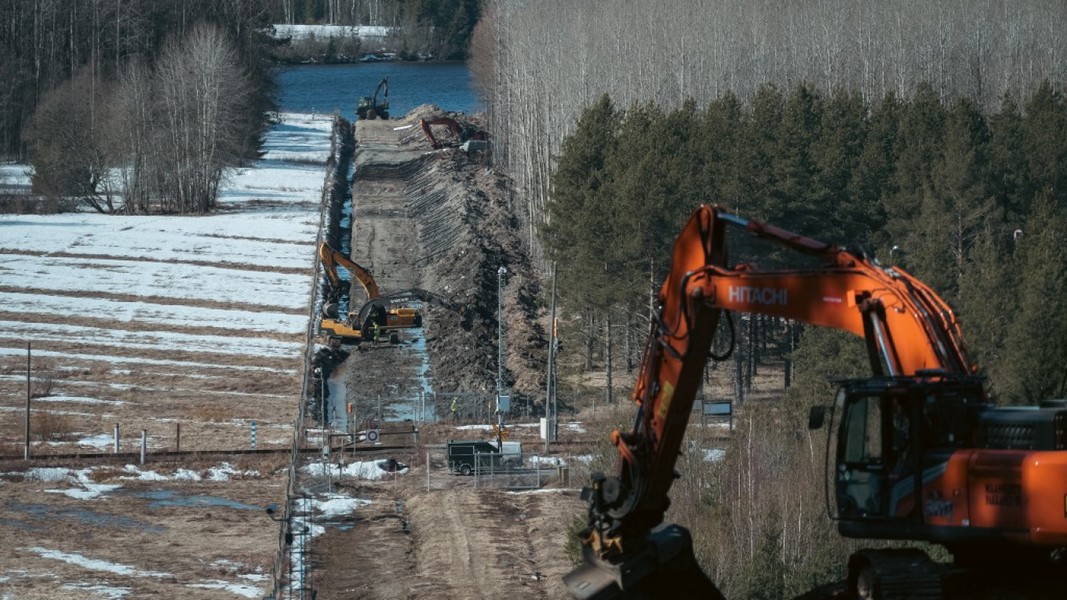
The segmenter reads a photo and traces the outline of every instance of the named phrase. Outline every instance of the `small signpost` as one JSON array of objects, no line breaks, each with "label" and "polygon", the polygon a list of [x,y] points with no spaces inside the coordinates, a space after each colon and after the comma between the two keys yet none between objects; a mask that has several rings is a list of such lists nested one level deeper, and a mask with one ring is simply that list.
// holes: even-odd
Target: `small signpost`
[{"label": "small signpost", "polygon": [[724,418],[728,419],[730,432],[733,428],[732,417],[732,401],[728,400],[704,400],[701,402],[702,410],[702,426],[705,425],[708,418]]}]

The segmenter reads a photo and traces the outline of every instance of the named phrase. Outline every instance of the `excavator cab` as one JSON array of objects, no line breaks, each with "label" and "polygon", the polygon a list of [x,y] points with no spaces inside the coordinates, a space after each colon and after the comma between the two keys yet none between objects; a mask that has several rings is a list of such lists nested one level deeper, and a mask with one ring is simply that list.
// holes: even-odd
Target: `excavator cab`
[{"label": "excavator cab", "polygon": [[[840,415],[837,421],[836,456],[833,469],[834,497],[840,532],[847,537],[912,539],[925,537],[921,530],[928,525],[925,517],[940,510],[934,490],[949,458],[959,448],[974,447],[974,435],[982,412],[987,406],[981,380],[976,377],[899,377],[842,381],[833,410]],[[822,427],[824,409],[815,407],[808,427]]]}]

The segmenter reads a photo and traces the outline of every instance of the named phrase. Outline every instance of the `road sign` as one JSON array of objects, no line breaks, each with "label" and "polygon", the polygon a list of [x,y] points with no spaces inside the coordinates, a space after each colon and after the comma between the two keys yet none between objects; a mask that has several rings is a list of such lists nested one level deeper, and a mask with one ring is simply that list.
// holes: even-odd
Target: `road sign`
[{"label": "road sign", "polygon": [[380,429],[371,429],[366,432],[365,438],[367,442],[374,443],[378,442],[380,439]]},{"label": "road sign", "polygon": [[710,416],[730,416],[732,413],[732,402],[728,400],[724,401],[707,401],[703,402],[703,414]]}]

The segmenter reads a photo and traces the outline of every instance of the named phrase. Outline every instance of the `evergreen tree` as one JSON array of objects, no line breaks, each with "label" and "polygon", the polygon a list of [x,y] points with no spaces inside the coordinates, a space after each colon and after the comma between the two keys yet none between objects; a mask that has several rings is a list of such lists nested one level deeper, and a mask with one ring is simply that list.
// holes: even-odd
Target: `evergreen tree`
[{"label": "evergreen tree", "polygon": [[1027,104],[1023,125],[1026,135],[1026,147],[1034,186],[1037,191],[1048,194],[1052,200],[1062,205],[1067,204],[1067,146],[1064,142],[1067,137],[1067,106],[1061,93],[1055,90],[1049,82],[1045,80]]},{"label": "evergreen tree", "polygon": [[886,228],[892,242],[911,254],[922,243],[921,234],[915,231],[915,225],[921,213],[924,195],[930,188],[931,167],[941,153],[944,139],[945,112],[936,93],[928,84],[921,84],[917,89],[913,97],[903,105],[898,140],[897,162],[894,168],[890,193],[883,195],[883,201],[887,218]]},{"label": "evergreen tree", "polygon": [[859,94],[838,90],[824,105],[818,133],[812,144],[812,159],[815,171],[811,180],[812,194],[817,206],[823,206],[821,225],[812,231],[826,240],[846,244],[864,244],[871,236],[875,220],[869,213],[871,206],[850,194],[850,183],[863,152],[867,131],[866,108]]},{"label": "evergreen tree", "polygon": [[743,133],[744,109],[739,98],[734,93],[727,93],[713,101],[697,116],[696,129],[691,139],[691,147],[694,155],[700,158],[701,164],[697,182],[703,196],[711,203],[734,207],[741,196],[740,178],[744,168],[740,159],[740,146]]},{"label": "evergreen tree", "polygon": [[901,99],[890,93],[874,108],[870,111],[864,143],[849,184],[850,193],[868,230],[865,236],[870,246],[869,250],[888,261],[891,244],[885,232],[887,217],[885,207],[887,203],[886,198],[895,196],[898,192],[895,182],[894,171],[899,158],[899,134],[903,108]]},{"label": "evergreen tree", "polygon": [[941,151],[932,164],[929,181],[923,191],[923,201],[918,220],[913,224],[909,263],[917,275],[951,302],[958,300],[959,281],[976,236],[990,221],[998,223],[1002,220],[987,183],[987,157],[989,133],[984,118],[974,104],[966,99],[955,102],[947,115],[945,134]]},{"label": "evergreen tree", "polygon": [[771,204],[766,207],[766,220],[813,237],[823,236],[822,226],[826,214],[833,208],[829,205],[830,197],[824,190],[815,190],[813,184],[815,169],[812,152],[822,119],[823,108],[820,96],[810,85],[799,85],[785,102],[773,155],[772,163],[776,179],[771,192]]},{"label": "evergreen tree", "polygon": [[989,222],[977,234],[962,271],[960,282],[958,315],[971,359],[989,379],[993,391],[1002,371],[1001,362],[1005,354],[1004,344],[1008,333],[1016,298],[1004,291],[1018,288],[1015,283],[1011,233],[998,223]]},{"label": "evergreen tree", "polygon": [[671,211],[670,203],[676,198],[666,172],[666,135],[662,130],[665,118],[661,109],[653,103],[649,103],[628,109],[620,125],[617,142],[607,157],[605,169],[609,182],[602,214],[612,232],[611,242],[603,245],[604,254],[611,256],[624,272],[622,280],[632,285],[623,296],[647,296],[647,270],[651,260],[665,260],[659,248],[673,237],[665,224]]},{"label": "evergreen tree", "polygon": [[780,91],[774,85],[763,85],[752,99],[749,116],[745,121],[745,129],[738,145],[739,161],[743,166],[739,179],[739,195],[735,209],[739,213],[755,218],[766,220],[772,209],[774,191],[778,183],[774,163],[777,153],[779,131],[783,116],[784,100]]},{"label": "evergreen tree", "polygon": [[1009,402],[1031,404],[1050,398],[1061,398],[1067,395],[1067,317],[1067,258],[1063,250],[1067,243],[1067,210],[1046,191],[1038,195],[1018,246],[1020,282],[1016,289],[1013,320],[1007,333],[1005,361],[995,383]]},{"label": "evergreen tree", "polygon": [[1026,151],[1026,133],[1018,105],[1012,96],[1006,95],[998,112],[990,117],[989,172],[990,193],[994,196],[1008,223],[1021,224],[1034,193]]},{"label": "evergreen tree", "polygon": [[613,281],[602,252],[616,241],[605,229],[604,207],[610,205],[606,188],[608,177],[606,166],[607,155],[617,142],[619,117],[609,96],[605,94],[582,114],[575,132],[565,140],[553,183],[554,192],[547,207],[548,219],[542,230],[542,238],[549,258],[557,262],[560,288],[569,291],[577,305],[608,307],[613,300],[605,293],[618,283]]}]

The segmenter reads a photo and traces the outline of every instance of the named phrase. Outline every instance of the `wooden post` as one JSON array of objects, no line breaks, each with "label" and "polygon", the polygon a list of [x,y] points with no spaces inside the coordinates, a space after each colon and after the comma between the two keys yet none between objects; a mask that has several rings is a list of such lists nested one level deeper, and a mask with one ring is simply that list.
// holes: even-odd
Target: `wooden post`
[{"label": "wooden post", "polygon": [[140,464],[144,464],[146,460],[147,440],[147,431],[143,429],[142,432],[140,447]]},{"label": "wooden post", "polygon": [[176,422],[176,446],[175,450],[180,451],[181,428],[181,424]]},{"label": "wooden post", "polygon": [[115,454],[119,454],[120,444],[120,438],[119,436],[120,432],[118,422],[114,426],[114,442],[113,451]]},{"label": "wooden post", "polygon": [[27,376],[26,383],[27,387],[26,398],[25,423],[25,436],[24,459],[27,460],[30,458],[30,436],[31,432],[30,419],[32,387],[31,372],[31,343],[27,341]]}]

